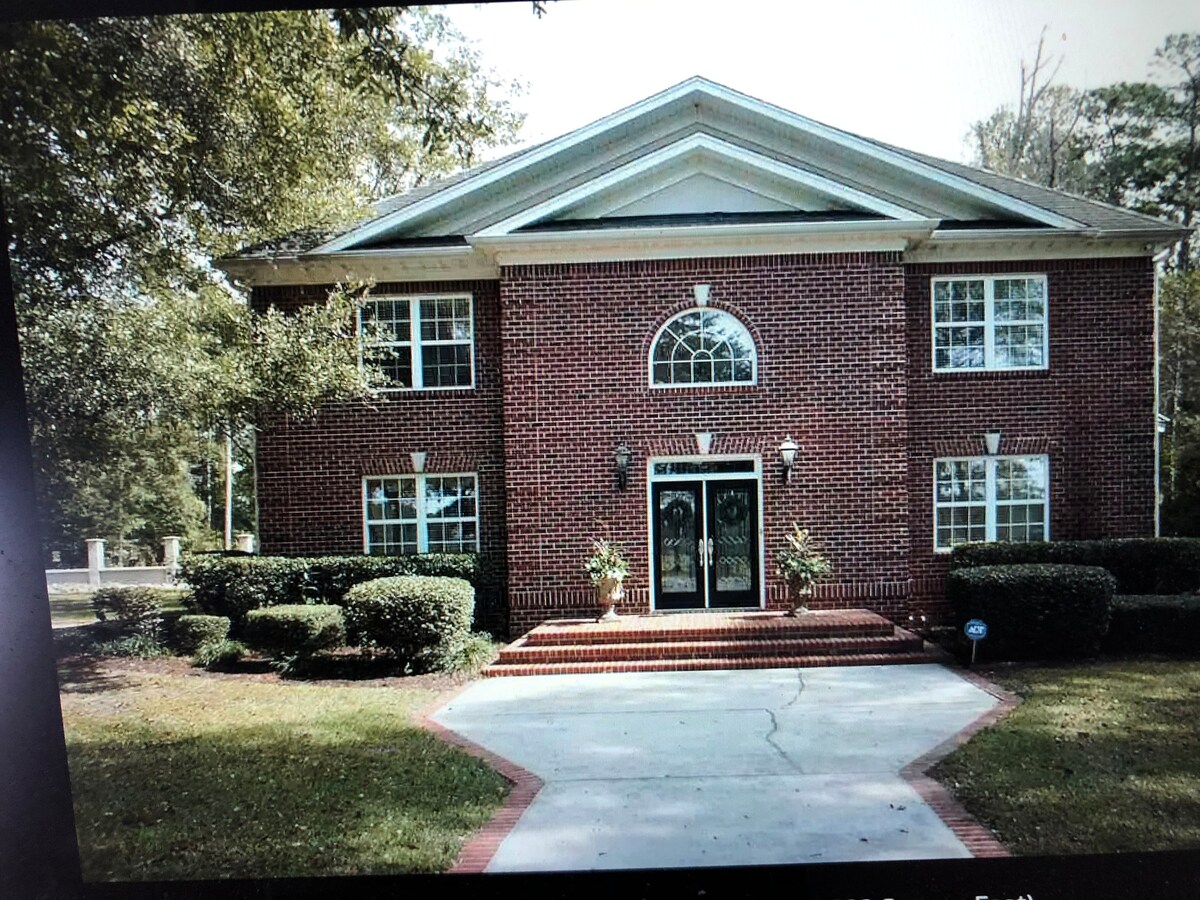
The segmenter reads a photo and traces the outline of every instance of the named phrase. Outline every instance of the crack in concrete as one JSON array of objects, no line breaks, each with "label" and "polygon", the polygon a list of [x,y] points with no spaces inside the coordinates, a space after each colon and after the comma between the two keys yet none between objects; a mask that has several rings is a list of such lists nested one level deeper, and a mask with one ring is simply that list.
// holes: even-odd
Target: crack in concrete
[{"label": "crack in concrete", "polygon": [[780,757],[799,774],[805,774],[803,768],[790,758],[784,749],[775,742],[774,737],[780,727],[774,711],[768,708],[762,708],[766,712],[771,722],[771,728],[765,736],[765,740]]},{"label": "crack in concrete", "polygon": [[796,694],[781,708],[785,709],[789,708],[792,706],[799,700],[805,689],[805,684],[801,670],[797,669],[796,673],[798,681],[798,686]]}]

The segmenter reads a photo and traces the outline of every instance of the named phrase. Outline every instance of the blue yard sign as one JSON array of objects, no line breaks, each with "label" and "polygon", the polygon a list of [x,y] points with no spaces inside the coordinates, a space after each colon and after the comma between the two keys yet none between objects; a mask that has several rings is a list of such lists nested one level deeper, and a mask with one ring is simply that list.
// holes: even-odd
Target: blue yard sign
[{"label": "blue yard sign", "polygon": [[966,623],[964,630],[967,637],[974,641],[980,640],[986,638],[988,632],[988,628],[985,622],[979,619],[972,619]]}]

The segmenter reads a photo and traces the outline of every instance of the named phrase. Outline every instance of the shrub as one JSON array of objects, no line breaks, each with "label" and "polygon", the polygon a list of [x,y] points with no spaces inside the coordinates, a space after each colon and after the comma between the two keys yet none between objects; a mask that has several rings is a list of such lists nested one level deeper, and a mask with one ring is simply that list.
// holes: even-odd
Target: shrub
[{"label": "shrub", "polygon": [[490,635],[482,633],[469,633],[456,656],[446,664],[447,671],[477,672],[493,661],[497,654],[494,640]]},{"label": "shrub", "polygon": [[1044,563],[1096,566],[1106,569],[1116,578],[1118,595],[1166,595],[1200,590],[1200,538],[1134,538],[1099,540],[977,544],[961,545],[953,549],[950,568],[1013,564]]},{"label": "shrub", "polygon": [[947,582],[947,596],[954,610],[959,633],[968,620],[978,617],[988,623],[989,633],[979,648],[989,659],[1068,658],[1097,655],[1108,624],[1116,579],[1102,568],[1049,564],[1017,565],[984,566],[950,571]]},{"label": "shrub", "polygon": [[396,576],[366,582],[350,588],[345,597],[346,622],[351,639],[363,646],[377,647],[389,651],[418,671],[448,668],[462,654],[468,638],[474,606],[474,590],[468,582],[457,578],[414,576]]},{"label": "shrub", "polygon": [[95,646],[95,652],[103,656],[146,658],[154,658],[170,656],[171,651],[151,635],[136,633],[117,639],[100,643]]},{"label": "shrub", "polygon": [[333,605],[304,605],[288,604],[250,611],[246,617],[246,641],[252,646],[278,656],[307,656],[313,653],[342,646],[345,642],[345,627],[341,608]]},{"label": "shrub", "polygon": [[223,639],[218,641],[202,644],[196,650],[192,658],[192,665],[209,669],[217,669],[239,661],[248,652],[248,648],[242,643]]},{"label": "shrub", "polygon": [[229,617],[201,615],[183,615],[176,620],[173,632],[175,644],[185,653],[195,653],[201,645],[220,643],[227,638],[231,624]]},{"label": "shrub", "polygon": [[91,601],[92,608],[99,622],[113,622],[126,634],[143,636],[158,641],[162,623],[161,598],[154,589],[141,587],[103,587],[95,593]]},{"label": "shrub", "polygon": [[1200,653],[1200,597],[1189,595],[1152,596],[1114,596],[1110,626],[1104,642],[1104,650],[1115,652]]},{"label": "shrub", "polygon": [[458,577],[476,583],[481,571],[476,554],[427,554],[406,556],[228,557],[208,555],[185,555],[181,564],[181,577],[193,588],[188,608],[206,614],[228,616],[236,626],[241,624],[250,610],[288,604],[321,603],[340,604],[348,590],[356,584],[383,577],[413,575]]}]

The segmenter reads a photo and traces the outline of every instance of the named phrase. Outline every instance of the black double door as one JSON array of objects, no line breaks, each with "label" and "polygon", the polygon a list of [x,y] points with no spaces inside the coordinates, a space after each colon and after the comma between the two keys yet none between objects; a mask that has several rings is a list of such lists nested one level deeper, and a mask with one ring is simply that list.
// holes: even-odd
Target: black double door
[{"label": "black double door", "polygon": [[757,488],[756,480],[711,480],[663,481],[652,485],[653,533],[653,575],[655,582],[656,609],[760,607]]}]

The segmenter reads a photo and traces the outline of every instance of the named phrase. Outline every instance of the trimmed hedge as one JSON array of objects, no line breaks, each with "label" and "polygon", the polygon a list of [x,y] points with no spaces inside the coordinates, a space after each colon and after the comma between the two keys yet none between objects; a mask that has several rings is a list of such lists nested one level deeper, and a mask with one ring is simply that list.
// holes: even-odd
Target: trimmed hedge
[{"label": "trimmed hedge", "polygon": [[978,618],[986,622],[990,631],[979,647],[983,657],[990,660],[1072,658],[1098,655],[1108,624],[1116,580],[1110,573],[1099,567],[1050,564],[982,566],[950,571],[947,581],[947,597],[954,609],[958,634],[969,619]]},{"label": "trimmed hedge", "polygon": [[364,556],[281,557],[263,556],[226,557],[207,555],[185,555],[181,562],[181,577],[192,589],[188,608],[202,613],[226,616],[239,625],[250,610],[288,604],[341,603],[347,591],[354,585],[382,577],[405,575],[457,577],[476,584],[480,575],[480,564],[476,554],[427,554],[404,556]]},{"label": "trimmed hedge", "polygon": [[116,623],[125,634],[144,636],[157,641],[162,623],[162,604],[160,595],[155,589],[142,587],[102,587],[92,597],[91,606],[98,621]]},{"label": "trimmed hedge", "polygon": [[246,616],[245,635],[247,644],[278,656],[308,656],[318,651],[336,648],[345,644],[345,624],[341,607],[333,605],[305,605],[290,604],[249,611]]},{"label": "trimmed hedge", "polygon": [[397,576],[373,580],[354,586],[345,594],[344,605],[347,628],[351,640],[362,646],[375,647],[389,651],[418,672],[452,667],[462,654],[469,636],[474,606],[474,588],[463,579],[442,577]]},{"label": "trimmed hedge", "polygon": [[220,643],[228,637],[231,624],[229,617],[201,615],[183,615],[176,620],[173,631],[174,640],[179,649],[188,654],[195,654],[203,645]]},{"label": "trimmed hedge", "polygon": [[981,566],[1046,563],[1103,567],[1116,578],[1118,595],[1168,595],[1200,590],[1200,538],[1132,538],[1102,540],[967,544],[955,547],[951,554],[951,569]]},{"label": "trimmed hedge", "polygon": [[1194,595],[1142,596],[1118,596],[1114,598],[1109,630],[1104,642],[1105,651],[1132,652],[1200,653],[1200,597]]}]

